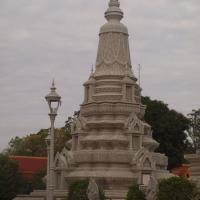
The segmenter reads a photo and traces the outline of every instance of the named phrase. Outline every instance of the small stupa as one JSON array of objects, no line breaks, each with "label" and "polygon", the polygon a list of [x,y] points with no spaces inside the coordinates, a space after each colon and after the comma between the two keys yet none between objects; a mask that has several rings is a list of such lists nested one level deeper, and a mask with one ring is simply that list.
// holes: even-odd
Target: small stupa
[{"label": "small stupa", "polygon": [[117,198],[121,191],[127,191],[128,187],[135,181],[142,185],[148,185],[151,176],[154,176],[157,180],[171,176],[167,170],[168,158],[164,155],[153,151],[160,145],[152,137],[152,131],[150,126],[144,121],[145,107],[141,102],[141,89],[137,83],[137,79],[133,73],[130,55],[128,36],[128,29],[121,21],[123,17],[123,13],[118,0],[110,0],[108,8],[105,13],[106,23],[100,28],[98,49],[95,69],[90,75],[89,79],[84,83],[85,95],[84,100],[80,108],[80,114],[74,121],[72,125],[72,139],[68,144],[71,148],[70,152],[65,147],[62,152],[56,154],[55,163],[55,184],[57,189],[66,189],[70,183],[78,180],[92,177],[108,194],[112,194]]}]

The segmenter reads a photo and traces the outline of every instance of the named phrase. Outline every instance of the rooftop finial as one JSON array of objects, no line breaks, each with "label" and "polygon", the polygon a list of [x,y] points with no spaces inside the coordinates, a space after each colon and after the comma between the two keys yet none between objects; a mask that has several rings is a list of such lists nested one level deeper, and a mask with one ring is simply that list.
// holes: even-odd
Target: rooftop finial
[{"label": "rooftop finial", "polygon": [[94,72],[94,68],[92,63],[91,72],[92,74]]},{"label": "rooftop finial", "polygon": [[110,0],[109,5],[109,7],[113,7],[114,6],[119,7],[120,5],[119,1],[117,0]]},{"label": "rooftop finial", "polygon": [[110,0],[109,3],[109,7],[105,13],[105,16],[108,21],[111,19],[119,20],[120,21],[123,17],[123,13],[119,7],[120,7],[120,4],[118,0]]},{"label": "rooftop finial", "polygon": [[94,69],[93,64],[92,64],[90,77],[92,77],[94,74]]}]

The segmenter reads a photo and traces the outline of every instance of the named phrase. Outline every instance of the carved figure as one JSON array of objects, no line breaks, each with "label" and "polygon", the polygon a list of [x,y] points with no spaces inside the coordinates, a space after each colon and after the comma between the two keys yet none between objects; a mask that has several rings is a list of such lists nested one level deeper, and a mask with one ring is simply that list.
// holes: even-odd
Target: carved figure
[{"label": "carved figure", "polygon": [[101,199],[99,197],[99,192],[98,185],[96,183],[94,178],[90,178],[88,187],[87,191],[87,195],[89,200],[97,200]]},{"label": "carved figure", "polygon": [[149,200],[156,200],[157,198],[157,188],[158,182],[156,178],[152,175],[150,176],[150,180],[146,190],[146,199]]}]

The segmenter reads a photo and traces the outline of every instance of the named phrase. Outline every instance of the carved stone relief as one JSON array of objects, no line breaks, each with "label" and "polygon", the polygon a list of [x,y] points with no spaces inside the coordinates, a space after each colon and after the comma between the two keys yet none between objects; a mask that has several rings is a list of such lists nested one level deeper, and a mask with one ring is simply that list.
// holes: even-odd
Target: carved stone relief
[{"label": "carved stone relief", "polygon": [[152,175],[150,177],[149,183],[148,185],[145,194],[146,192],[146,199],[149,200],[156,200],[157,198],[157,190],[158,182],[156,178]]},{"label": "carved stone relief", "polygon": [[88,187],[87,191],[87,195],[89,200],[98,200],[100,199],[99,195],[99,191],[98,186],[96,183],[94,178],[90,178]]},{"label": "carved stone relief", "polygon": [[126,124],[126,128],[130,131],[134,132],[138,133],[137,132],[142,134],[143,132],[143,124],[141,120],[139,119],[135,113],[132,113],[128,119],[128,122]]}]

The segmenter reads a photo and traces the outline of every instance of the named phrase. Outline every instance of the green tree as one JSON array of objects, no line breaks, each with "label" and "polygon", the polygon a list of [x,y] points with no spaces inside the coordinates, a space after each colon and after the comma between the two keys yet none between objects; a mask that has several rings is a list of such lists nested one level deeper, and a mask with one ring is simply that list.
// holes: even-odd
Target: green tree
[{"label": "green tree", "polygon": [[83,180],[76,182],[70,185],[69,192],[67,200],[88,200],[87,194],[88,182],[89,181]]},{"label": "green tree", "polygon": [[[48,129],[42,129],[37,133],[28,135],[20,138],[21,137],[16,137],[9,142],[9,146],[8,147],[5,151],[7,155],[27,156],[45,156],[47,155],[47,151],[46,147],[45,138],[47,137],[48,133]],[[61,151],[62,149],[65,145],[66,141],[68,141],[71,137],[70,133],[65,131],[65,130],[64,126],[63,128],[55,129],[55,152]]]},{"label": "green tree", "polygon": [[160,143],[159,148],[155,151],[166,154],[168,156],[169,160],[168,168],[171,169],[180,166],[184,161],[184,152],[187,146],[187,137],[186,130],[188,130],[189,126],[189,121],[183,114],[179,113],[174,110],[169,109],[167,104],[166,104],[161,101],[156,100],[152,100],[148,97],[143,97],[142,99],[142,103],[146,105],[147,107],[145,115],[145,121],[151,125],[152,127],[153,134],[153,138]]},{"label": "green tree", "polygon": [[173,177],[171,178],[162,180],[159,184],[158,187],[158,196],[157,194],[158,200],[199,200],[200,198],[199,193],[195,184],[191,182],[187,179],[182,177]]},{"label": "green tree", "polygon": [[[7,156],[11,155],[20,156],[46,156],[47,152],[47,150],[45,140],[48,134],[49,129],[41,129],[38,133],[32,134],[22,137],[17,137],[13,139],[9,142],[9,147],[4,151]],[[32,191],[36,189],[45,189],[45,183],[43,182],[43,178],[46,174],[46,170],[44,171],[45,170],[37,172],[34,176],[33,179],[29,180],[26,179],[21,176],[19,177],[20,185],[18,183],[18,193],[23,194],[28,194]],[[55,129],[55,152],[61,151],[65,145],[66,141],[67,141],[72,138],[70,132],[63,127],[64,128]]]},{"label": "green tree", "polygon": [[35,173],[31,182],[30,182],[32,190],[44,190],[46,189],[46,185],[44,181],[43,180],[44,176],[45,178],[46,173],[46,169],[42,170],[41,170]]},{"label": "green tree", "polygon": [[127,195],[126,200],[146,200],[144,192],[139,189],[139,185],[135,183],[133,183],[129,188]]},{"label": "green tree", "polygon": [[0,154],[0,199],[5,200],[12,200],[20,190],[20,188],[22,183],[21,179],[22,180],[18,170],[18,165],[16,161],[10,160],[7,156]]}]

